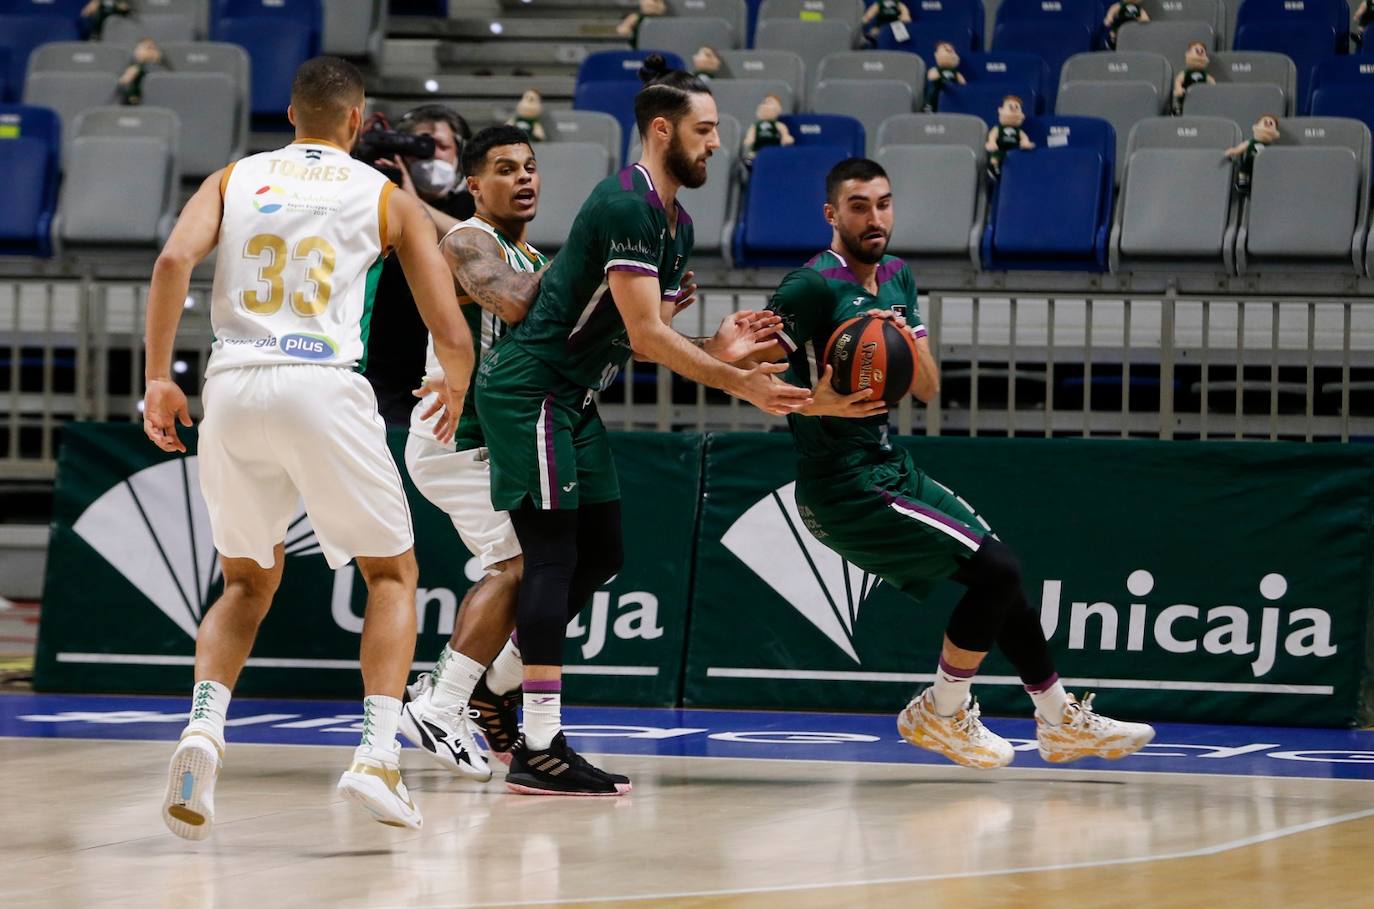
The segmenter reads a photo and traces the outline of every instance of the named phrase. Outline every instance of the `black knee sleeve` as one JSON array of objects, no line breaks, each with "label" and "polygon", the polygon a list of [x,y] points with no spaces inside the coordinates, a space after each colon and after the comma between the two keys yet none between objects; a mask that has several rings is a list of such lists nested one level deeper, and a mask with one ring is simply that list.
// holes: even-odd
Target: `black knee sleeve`
[{"label": "black knee sleeve", "polygon": [[997,640],[1008,612],[1018,597],[1024,600],[1021,590],[1021,575],[1019,561],[1011,549],[999,541],[988,538],[977,551],[952,577],[968,589],[956,606],[947,625],[946,634],[950,641],[959,648],[977,652],[987,652]]},{"label": "black knee sleeve", "polygon": [[1023,594],[1008,612],[997,638],[998,647],[1016,669],[1024,685],[1039,685],[1055,674],[1055,665],[1038,616]]},{"label": "black knee sleeve", "polygon": [[624,558],[620,501],[582,505],[578,510],[577,540],[578,558],[569,591],[567,616],[569,621],[583,609],[594,592],[622,569]]},{"label": "black knee sleeve", "polygon": [[539,510],[527,505],[510,513],[515,530],[523,551],[524,567],[517,603],[517,633],[524,662],[528,665],[562,665],[569,593],[578,560],[577,532],[578,516],[576,511]]}]

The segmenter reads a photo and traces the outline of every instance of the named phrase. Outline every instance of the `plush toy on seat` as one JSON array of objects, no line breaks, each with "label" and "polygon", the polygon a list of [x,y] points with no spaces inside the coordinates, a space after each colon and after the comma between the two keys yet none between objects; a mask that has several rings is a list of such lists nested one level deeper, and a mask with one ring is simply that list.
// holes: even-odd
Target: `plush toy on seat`
[{"label": "plush toy on seat", "polygon": [[[875,43],[883,28],[898,22],[909,25],[913,20],[911,14],[905,3],[900,0],[877,0],[866,9],[862,19],[864,34],[870,43]],[[899,35],[899,40],[906,40]]]},{"label": "plush toy on seat", "polygon": [[1117,45],[1118,31],[1125,23],[1136,22],[1147,24],[1151,21],[1148,14],[1139,3],[1134,0],[1122,0],[1111,5],[1103,21],[1103,25],[1106,29],[1106,37],[1108,48],[1115,50]]},{"label": "plush toy on seat", "polygon": [[716,77],[720,69],[722,62],[715,48],[709,45],[701,45],[692,57],[692,74],[703,81],[707,82]]},{"label": "plush toy on seat", "polygon": [[756,120],[748,129],[743,140],[743,159],[746,164],[751,166],[759,150],[772,146],[791,146],[795,141],[786,125],[780,122],[782,111],[781,99],[778,95],[770,93],[764,97],[756,109]]},{"label": "plush toy on seat", "polygon": [[965,77],[957,70],[961,62],[953,44],[949,42],[941,42],[936,45],[934,52],[935,65],[927,71],[923,112],[938,112],[940,97],[945,87],[950,84],[966,85]]},{"label": "plush toy on seat", "polygon": [[1252,138],[1226,150],[1226,157],[1238,161],[1236,170],[1234,186],[1237,193],[1243,196],[1249,196],[1252,184],[1254,161],[1263,150],[1279,138],[1278,118],[1271,114],[1264,114],[1252,127]]},{"label": "plush toy on seat", "polygon": [[985,145],[988,155],[988,174],[991,180],[996,181],[1000,179],[1003,160],[1010,150],[1030,150],[1036,147],[1021,128],[1025,119],[1021,97],[1014,95],[1005,95],[998,109],[998,126],[990,129]]},{"label": "plush toy on seat", "polygon": [[638,10],[625,16],[616,29],[618,35],[629,39],[631,47],[637,47],[638,35],[640,27],[646,18],[667,15],[666,0],[638,0]]},{"label": "plush toy on seat", "polygon": [[141,103],[141,89],[143,81],[150,69],[163,65],[163,55],[161,50],[153,39],[145,37],[136,44],[133,53],[133,58],[118,80],[117,87],[121,103],[128,105],[137,105]]},{"label": "plush toy on seat", "polygon": [[523,94],[515,109],[515,113],[505,124],[520,127],[533,141],[541,142],[546,140],[546,135],[540,120],[542,113],[542,96],[537,90],[528,89]]},{"label": "plush toy on seat", "polygon": [[1174,115],[1182,115],[1187,93],[1193,86],[1200,84],[1216,84],[1216,80],[1208,72],[1210,59],[1207,47],[1203,42],[1192,42],[1185,51],[1185,68],[1175,76],[1172,97],[1172,111]]},{"label": "plush toy on seat", "polygon": [[1374,25],[1374,4],[1369,0],[1361,0],[1353,15],[1350,33],[1350,38],[1352,49],[1362,48],[1366,31],[1370,25]]},{"label": "plush toy on seat", "polygon": [[79,13],[84,33],[90,38],[94,40],[101,38],[105,22],[112,16],[130,17],[133,12],[128,0],[89,0]]}]

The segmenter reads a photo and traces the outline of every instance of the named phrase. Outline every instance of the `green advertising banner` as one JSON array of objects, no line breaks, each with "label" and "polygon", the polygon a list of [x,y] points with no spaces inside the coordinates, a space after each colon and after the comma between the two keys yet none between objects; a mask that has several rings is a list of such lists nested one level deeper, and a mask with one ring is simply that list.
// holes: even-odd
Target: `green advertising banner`
[{"label": "green advertising banner", "polygon": [[[181,694],[189,690],[198,621],[222,588],[205,506],[199,492],[194,432],[181,431],[191,454],[171,457],[156,449],[136,426],[74,423],[65,428],[57,484],[34,687],[48,691],[116,691]],[[703,441],[700,436],[640,433],[617,436],[614,446],[624,497],[625,566],[568,629],[568,695],[577,702],[670,705],[678,701]],[[238,690],[246,694],[289,696],[356,696],[362,691],[357,662],[366,590],[353,565],[330,571],[303,512],[287,535],[287,565],[275,606],[265,621]],[[417,668],[429,668],[450,634],[463,593],[481,573],[446,517],[406,483],[414,517],[419,568]],[[395,432],[390,441],[398,463],[403,461],[404,432]]]},{"label": "green advertising banner", "polygon": [[[1103,711],[1128,718],[1315,725],[1344,725],[1355,720],[1365,660],[1374,548],[1374,450],[1364,446],[903,438],[919,465],[970,502],[1022,559],[1028,598],[1039,613],[1062,675],[1075,691],[1098,690]],[[825,548],[805,531],[794,502],[794,455],[786,435],[712,435],[707,445],[684,700],[689,705],[895,711],[932,677],[947,616],[963,588],[945,583],[920,605]],[[974,686],[989,713],[1027,714],[1031,708],[1010,666],[994,653]]]}]

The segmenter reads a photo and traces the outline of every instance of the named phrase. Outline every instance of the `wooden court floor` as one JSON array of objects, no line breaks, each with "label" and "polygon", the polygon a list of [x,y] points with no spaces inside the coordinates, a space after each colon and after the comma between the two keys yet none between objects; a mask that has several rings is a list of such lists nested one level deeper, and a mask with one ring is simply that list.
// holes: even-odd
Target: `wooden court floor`
[{"label": "wooden court floor", "polygon": [[352,752],[347,746],[231,744],[217,794],[217,827],[210,841],[189,844],[166,833],[157,814],[170,745],[166,742],[0,737],[0,907],[32,907],[450,907],[555,904],[688,907],[995,907],[999,909],[1085,909],[1089,907],[1374,907],[1374,785],[1370,781],[1016,768],[987,775],[951,766],[618,755],[605,763],[633,777],[636,791],[623,799],[549,799],[509,795],[497,778],[485,785],[457,781],[412,751],[405,756],[406,779],[426,817],[422,832],[399,831],[376,824],[334,795],[333,784]]}]

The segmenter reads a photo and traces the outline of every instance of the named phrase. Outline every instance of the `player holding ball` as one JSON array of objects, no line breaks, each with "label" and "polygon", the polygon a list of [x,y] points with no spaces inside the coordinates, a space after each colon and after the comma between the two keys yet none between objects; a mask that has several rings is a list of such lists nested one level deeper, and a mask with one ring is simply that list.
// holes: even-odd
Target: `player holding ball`
[{"label": "player holding ball", "polygon": [[898,716],[899,731],[907,741],[968,767],[987,769],[1008,765],[1015,755],[1011,744],[984,727],[970,689],[973,678],[994,643],[1015,667],[1034,703],[1039,753],[1047,762],[1064,763],[1090,756],[1118,759],[1138,750],[1154,738],[1151,726],[1115,721],[1093,711],[1091,695],[1078,702],[1061,684],[1037,615],[1025,597],[1018,559],[965,500],[920,470],[906,452],[889,444],[887,408],[911,393],[927,404],[939,392],[938,372],[918,310],[915,281],[903,260],[885,254],[893,226],[893,198],[887,175],[875,161],[850,157],[827,174],[825,216],[833,231],[831,246],[782,280],[771,307],[783,319],[776,346],[763,355],[789,361],[787,381],[803,386],[811,382],[808,343],[821,371],[810,405],[788,418],[798,453],[797,507],[810,533],[841,556],[921,602],[936,582],[947,578],[967,587],[949,619],[933,686],[919,693]]}]

